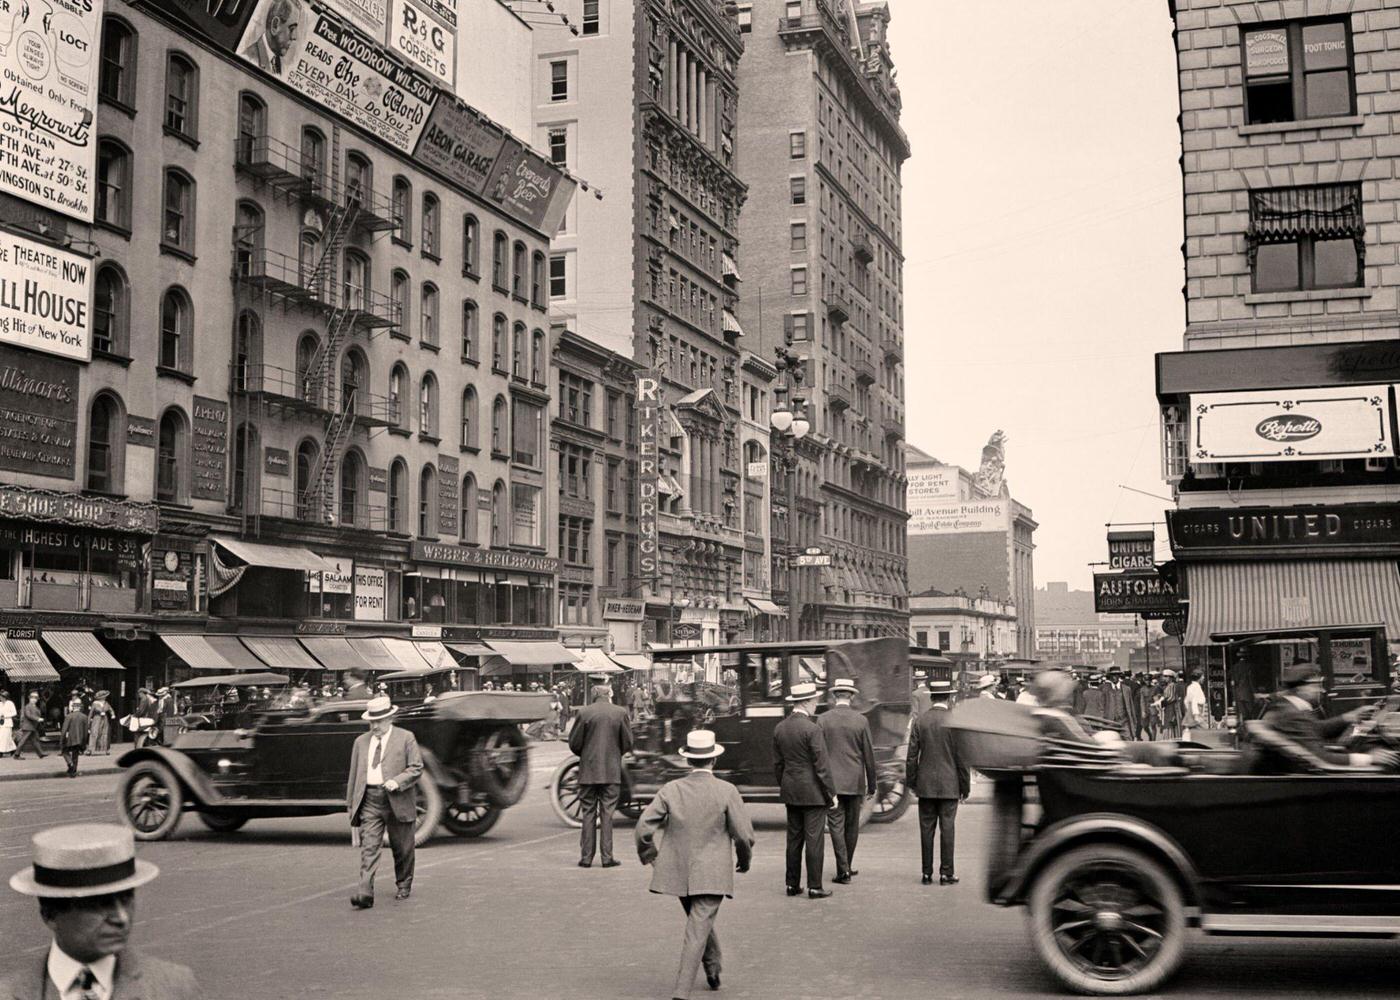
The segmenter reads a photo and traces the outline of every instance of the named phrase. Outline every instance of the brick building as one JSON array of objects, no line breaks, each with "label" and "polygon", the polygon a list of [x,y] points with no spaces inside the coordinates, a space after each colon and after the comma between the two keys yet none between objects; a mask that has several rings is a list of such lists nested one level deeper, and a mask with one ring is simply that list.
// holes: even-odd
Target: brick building
[{"label": "brick building", "polygon": [[1077,665],[1108,666],[1119,661],[1118,650],[1141,647],[1144,633],[1136,616],[1129,614],[1096,613],[1093,591],[1070,590],[1066,582],[1052,582],[1035,591],[1035,657],[1044,661]]}]

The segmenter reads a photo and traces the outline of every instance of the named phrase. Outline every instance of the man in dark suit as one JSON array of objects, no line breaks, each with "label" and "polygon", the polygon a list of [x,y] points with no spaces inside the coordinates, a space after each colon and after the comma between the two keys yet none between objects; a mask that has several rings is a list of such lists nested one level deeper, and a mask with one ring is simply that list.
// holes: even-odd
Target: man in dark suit
[{"label": "man in dark suit", "polygon": [[858,689],[851,679],[838,679],[829,686],[829,693],[836,704],[816,719],[826,743],[828,763],[839,803],[828,812],[828,831],[835,855],[837,872],[834,882],[847,885],[858,872],[851,868],[859,833],[861,811],[865,797],[876,794],[877,776],[872,739],[867,718],[851,706]]},{"label": "man in dark suit", "polygon": [[67,764],[67,776],[75,779],[78,775],[79,758],[86,746],[89,732],[88,715],[84,712],[80,695],[75,692],[69,703],[67,712],[63,721],[61,733],[61,752]]},{"label": "man in dark suit", "polygon": [[38,899],[41,918],[53,936],[43,958],[30,961],[25,971],[11,979],[0,980],[0,996],[8,1000],[65,1000],[69,998],[102,998],[106,1000],[196,1000],[203,995],[190,968],[143,956],[127,945],[135,915],[135,889],[157,878],[157,866],[136,858],[131,830],[112,824],[85,824],[47,829],[32,837],[33,866],[10,878],[13,890]]},{"label": "man in dark suit", "polygon": [[361,717],[369,723],[369,730],[357,738],[353,747],[347,783],[347,809],[356,842],[361,852],[359,887],[351,900],[354,909],[370,909],[374,902],[374,879],[379,863],[383,839],[387,831],[394,862],[396,889],[395,900],[407,900],[411,893],[415,867],[416,792],[413,787],[423,774],[423,759],[414,733],[393,727],[391,721],[397,710],[387,696],[372,699]]},{"label": "man in dark suit", "polygon": [[43,724],[43,713],[39,706],[39,692],[31,691],[20,713],[20,733],[14,752],[14,758],[18,760],[27,744],[32,743],[37,758],[42,759],[45,755],[42,750],[40,742]]},{"label": "man in dark suit", "polygon": [[803,853],[805,849],[809,899],[826,898],[832,893],[822,886],[824,834],[828,809],[839,805],[829,768],[825,740],[821,729],[812,718],[819,692],[814,683],[793,684],[787,699],[793,710],[774,730],[772,754],[775,775],[787,816],[786,865],[787,895],[796,896],[802,892],[801,877]]},{"label": "man in dark suit", "polygon": [[940,885],[957,884],[954,860],[956,815],[959,803],[970,795],[970,771],[960,762],[953,733],[946,723],[953,686],[945,681],[929,684],[935,703],[917,721],[910,738],[906,766],[906,781],[918,798],[923,885],[932,883],[934,833],[941,826],[940,857]]},{"label": "man in dark suit", "polygon": [[[579,711],[569,739],[570,750],[579,757],[578,776],[583,825],[581,831],[579,868],[591,867],[596,848],[601,847],[602,867],[611,868],[621,864],[613,855],[613,815],[619,799],[622,776],[622,757],[632,749],[633,739],[625,709],[612,703],[612,687],[606,683],[593,686],[595,701]],[[601,825],[601,846],[598,840]]]},{"label": "man in dark suit", "polygon": [[[1369,714],[1370,706],[1360,707],[1337,717],[1323,718],[1319,709],[1324,679],[1320,670],[1312,663],[1295,663],[1282,670],[1283,687],[1270,701],[1261,722],[1325,763],[1347,766],[1379,765],[1394,768],[1400,760],[1400,755],[1384,749],[1367,753],[1347,753],[1328,749],[1326,742],[1338,738],[1354,723]],[[1261,756],[1255,770],[1264,773],[1288,773],[1298,769],[1276,752],[1261,748]]]},{"label": "man in dark suit", "polygon": [[346,672],[346,685],[345,698],[350,699],[362,699],[369,700],[372,696],[372,692],[366,681],[366,674],[362,669],[352,668]]},{"label": "man in dark suit", "polygon": [[1132,697],[1130,690],[1123,683],[1121,670],[1116,667],[1109,670],[1107,684],[1103,687],[1104,705],[1104,718],[1115,723],[1120,734],[1125,740],[1135,738],[1132,734],[1136,732],[1135,720],[1137,709],[1136,698]]}]

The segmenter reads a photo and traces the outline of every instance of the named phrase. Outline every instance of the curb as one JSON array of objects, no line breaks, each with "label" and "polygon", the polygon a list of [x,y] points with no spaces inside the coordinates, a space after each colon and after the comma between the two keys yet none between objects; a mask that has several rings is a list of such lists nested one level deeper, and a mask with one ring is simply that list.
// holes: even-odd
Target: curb
[{"label": "curb", "polygon": [[[61,770],[51,773],[6,773],[0,770],[0,783],[15,781],[58,779],[66,777],[66,772]],[[79,778],[91,776],[120,773],[122,768],[112,765],[83,768],[79,774]]]}]

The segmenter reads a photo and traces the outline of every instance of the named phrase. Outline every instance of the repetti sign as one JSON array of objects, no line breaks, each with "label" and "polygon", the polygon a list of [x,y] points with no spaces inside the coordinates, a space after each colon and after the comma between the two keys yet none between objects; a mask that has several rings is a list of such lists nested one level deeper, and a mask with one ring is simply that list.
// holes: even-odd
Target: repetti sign
[{"label": "repetti sign", "polygon": [[78,361],[90,361],[91,350],[89,301],[91,293],[91,259],[7,232],[0,241],[0,341]]},{"label": "repetti sign", "polygon": [[1389,457],[1394,454],[1390,416],[1390,386],[1382,384],[1300,390],[1262,391],[1192,394],[1190,398],[1190,457],[1191,463],[1307,461]]}]

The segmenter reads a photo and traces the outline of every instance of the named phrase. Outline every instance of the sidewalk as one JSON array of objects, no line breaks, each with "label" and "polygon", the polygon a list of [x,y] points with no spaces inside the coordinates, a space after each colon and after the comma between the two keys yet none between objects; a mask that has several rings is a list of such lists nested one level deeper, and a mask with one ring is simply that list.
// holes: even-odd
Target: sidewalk
[{"label": "sidewalk", "polygon": [[[44,759],[35,759],[31,748],[26,748],[24,759],[17,761],[7,756],[0,759],[0,782],[56,778],[66,776],[66,762],[57,751],[46,751]],[[109,756],[82,756],[79,761],[79,777],[115,773],[119,771],[115,761],[130,748],[131,744],[124,744],[114,748]]]}]

